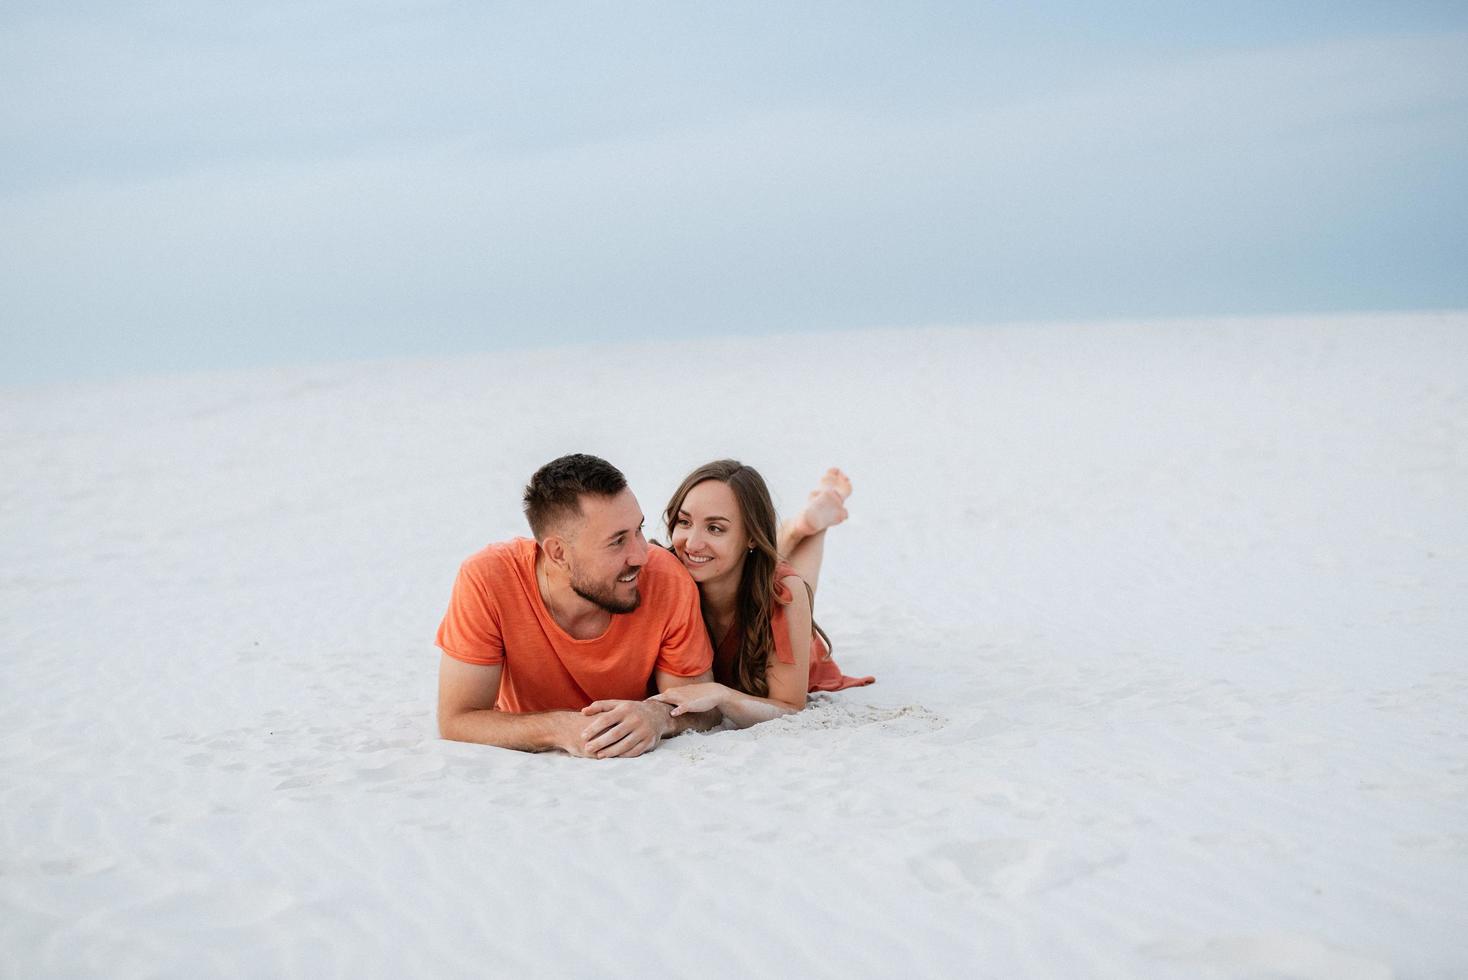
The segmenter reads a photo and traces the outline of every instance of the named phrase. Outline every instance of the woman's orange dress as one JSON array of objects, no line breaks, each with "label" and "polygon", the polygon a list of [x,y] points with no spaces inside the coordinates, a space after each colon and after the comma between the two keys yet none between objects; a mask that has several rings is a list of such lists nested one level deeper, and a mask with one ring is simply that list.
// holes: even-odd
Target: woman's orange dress
[{"label": "woman's orange dress", "polygon": [[[874,676],[856,677],[844,675],[831,657],[830,651],[820,637],[812,629],[808,691],[836,691],[874,683]],[[781,663],[792,664],[796,662],[790,643],[785,607],[792,601],[793,596],[783,582],[784,578],[797,574],[791,566],[781,563],[776,570],[775,595],[776,601],[771,611],[771,623],[776,657]],[[737,622],[721,640],[714,651],[714,674],[718,682],[730,687],[737,687],[734,667],[739,650],[741,631]]]}]

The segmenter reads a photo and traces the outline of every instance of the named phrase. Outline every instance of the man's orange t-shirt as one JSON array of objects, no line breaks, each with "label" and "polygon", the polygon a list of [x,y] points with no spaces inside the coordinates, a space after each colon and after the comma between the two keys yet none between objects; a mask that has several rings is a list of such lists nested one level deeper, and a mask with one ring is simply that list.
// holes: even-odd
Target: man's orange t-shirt
[{"label": "man's orange t-shirt", "polygon": [[599,637],[583,640],[573,638],[556,624],[541,598],[535,571],[536,541],[520,538],[490,545],[462,562],[448,608],[437,634],[437,644],[448,656],[473,665],[503,664],[497,709],[512,712],[578,710],[599,699],[645,699],[655,669],[682,677],[695,677],[711,669],[712,652],[700,610],[697,586],[671,554],[652,545],[638,582],[642,601],[634,612],[612,615],[610,627]]}]

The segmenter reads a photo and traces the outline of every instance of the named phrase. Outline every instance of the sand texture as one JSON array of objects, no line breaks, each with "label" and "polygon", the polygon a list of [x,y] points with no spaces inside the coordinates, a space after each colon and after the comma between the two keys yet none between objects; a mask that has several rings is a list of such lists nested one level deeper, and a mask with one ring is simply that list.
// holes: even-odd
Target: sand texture
[{"label": "sand texture", "polygon": [[[935,329],[553,350],[0,391],[0,975],[19,977],[901,976],[1452,979],[1468,973],[1468,313]],[[435,631],[460,559],[489,541],[523,533],[517,496],[535,466],[569,450],[599,453],[624,467],[651,524],[683,473],[726,454],[760,467],[787,511],[832,463],[852,474],[851,520],[831,533],[816,611],[848,673],[877,675],[876,686],[816,698],[805,714],[745,731],[682,736],[639,760],[598,762],[443,742],[434,737]]]}]

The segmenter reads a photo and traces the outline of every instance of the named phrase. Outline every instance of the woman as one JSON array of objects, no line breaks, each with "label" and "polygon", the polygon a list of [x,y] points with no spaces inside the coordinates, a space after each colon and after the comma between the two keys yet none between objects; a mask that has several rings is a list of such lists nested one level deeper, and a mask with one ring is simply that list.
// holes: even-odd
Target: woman
[{"label": "woman", "polygon": [[821,565],[826,530],[846,519],[845,500],[852,490],[850,480],[838,469],[829,469],[797,518],[778,529],[770,494],[759,472],[734,460],[719,460],[695,469],[675,492],[664,514],[673,550],[698,585],[704,620],[713,645],[715,682],[683,686],[660,693],[653,699],[674,705],[673,715],[718,709],[725,719],[741,728],[803,709],[808,691],[841,689],[872,683],[873,677],[845,677],[830,658],[830,641],[812,619],[813,598]]}]

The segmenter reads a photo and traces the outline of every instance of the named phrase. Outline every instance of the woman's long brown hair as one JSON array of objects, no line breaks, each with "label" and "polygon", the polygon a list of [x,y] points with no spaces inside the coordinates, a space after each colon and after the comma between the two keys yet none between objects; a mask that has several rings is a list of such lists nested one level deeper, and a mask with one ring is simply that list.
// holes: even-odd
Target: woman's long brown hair
[{"label": "woman's long brown hair", "polygon": [[[740,646],[735,662],[734,687],[757,697],[767,697],[769,688],[766,673],[774,648],[770,614],[775,601],[776,569],[781,558],[777,549],[777,519],[770,493],[761,475],[754,469],[731,458],[708,463],[697,468],[684,479],[669,501],[664,516],[670,540],[686,496],[693,487],[708,480],[717,480],[730,488],[738,504],[745,527],[753,546],[746,556],[743,572],[736,594],[736,620],[741,629]],[[710,630],[710,641],[716,647],[722,638],[713,636]],[[826,634],[813,624],[814,629],[824,638]]]}]

